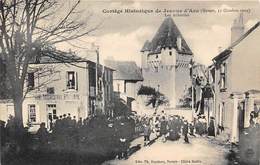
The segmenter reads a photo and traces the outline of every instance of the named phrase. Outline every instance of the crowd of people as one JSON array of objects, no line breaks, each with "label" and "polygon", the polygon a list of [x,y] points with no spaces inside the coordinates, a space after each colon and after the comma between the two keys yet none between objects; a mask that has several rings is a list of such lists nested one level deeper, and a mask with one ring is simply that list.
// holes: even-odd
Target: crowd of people
[{"label": "crowd of people", "polygon": [[[168,140],[178,140],[183,134],[184,142],[189,144],[189,136],[195,136],[195,133],[202,136],[202,135],[207,134],[210,136],[215,136],[214,120],[212,117],[208,125],[205,116],[201,116],[194,122],[188,122],[184,117],[177,115],[167,115],[163,110],[160,114],[155,112],[152,116],[119,116],[114,118],[110,118],[105,116],[92,116],[84,119],[80,118],[77,121],[75,116],[71,117],[71,114],[65,114],[58,116],[60,117],[49,118],[48,129],[45,123],[41,123],[40,127],[35,135],[36,147],[42,150],[50,149],[63,150],[83,150],[86,148],[91,149],[91,146],[96,149],[98,145],[100,151],[114,154],[116,156],[120,159],[128,156],[127,152],[130,146],[130,142],[136,137],[143,135],[144,137],[144,146],[150,145],[151,139],[151,134],[154,133],[156,138],[160,138],[164,143]],[[12,126],[14,121],[12,115],[5,126],[9,136],[12,136],[13,132]]]},{"label": "crowd of people", "polygon": [[157,138],[161,137],[161,141],[166,142],[167,138],[169,140],[176,140],[180,139],[181,135],[183,135],[185,143],[189,143],[189,136],[195,136],[195,134],[202,136],[206,135],[209,136],[215,136],[215,122],[213,117],[210,118],[209,124],[207,124],[207,121],[205,116],[204,115],[198,116],[197,120],[190,122],[187,121],[183,116],[175,115],[167,115],[163,110],[160,114],[155,112],[152,117],[144,116],[140,119],[143,124],[144,146],[146,146],[150,143],[151,139],[150,140],[151,132],[155,134]]},{"label": "crowd of people", "polygon": [[187,120],[183,119],[185,118],[177,115],[170,115],[168,116],[163,110],[160,114],[155,112],[152,117],[144,116],[141,119],[141,123],[143,123],[144,147],[145,146],[147,146],[151,141],[150,137],[153,132],[157,138],[161,137],[162,142],[166,142],[167,139],[172,140],[177,140],[180,138],[180,134],[182,133],[184,137],[184,141],[189,144],[188,133],[189,133],[194,136],[194,129],[192,123],[189,124]]},{"label": "crowd of people", "polygon": [[65,114],[54,120],[49,130],[47,130],[45,123],[42,123],[39,129],[36,134],[39,142],[39,146],[48,146],[48,143],[52,143],[51,146],[61,150],[74,149],[84,148],[84,146],[88,146],[88,150],[92,145],[96,147],[99,143],[100,150],[108,152],[113,153],[119,158],[123,158],[127,157],[127,150],[130,146],[130,142],[133,138],[135,134],[135,128],[136,122],[133,117],[128,116],[120,116],[113,119],[105,116],[97,116],[89,117],[85,119],[79,118],[77,122],[75,117],[71,118],[70,114],[66,115]]}]

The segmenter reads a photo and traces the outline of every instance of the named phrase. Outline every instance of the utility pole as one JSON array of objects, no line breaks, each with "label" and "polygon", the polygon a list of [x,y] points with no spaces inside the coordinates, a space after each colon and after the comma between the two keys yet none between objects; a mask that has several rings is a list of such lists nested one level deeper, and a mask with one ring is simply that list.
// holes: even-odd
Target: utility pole
[{"label": "utility pole", "polygon": [[195,117],[194,110],[194,91],[193,76],[193,71],[194,63],[193,59],[191,59],[190,64],[190,70],[191,74],[190,72],[191,76],[190,74],[191,80],[191,88],[192,92],[191,90],[192,94],[191,98],[192,100],[192,106],[191,104],[192,112],[192,116],[193,124],[195,124],[194,117]]}]

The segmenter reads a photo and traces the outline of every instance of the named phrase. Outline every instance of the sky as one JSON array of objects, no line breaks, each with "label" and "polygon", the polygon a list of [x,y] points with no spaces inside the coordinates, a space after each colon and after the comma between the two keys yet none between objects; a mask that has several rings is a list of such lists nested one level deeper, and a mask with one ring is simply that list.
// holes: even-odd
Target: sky
[{"label": "sky", "polygon": [[[64,43],[56,46],[62,49],[70,49],[81,56],[94,60],[96,59],[96,53],[92,50],[96,48],[93,43],[99,47],[101,62],[105,59],[110,58],[108,59],[135,61],[139,66],[141,62],[141,49],[146,39],[151,41],[166,16],[163,12],[165,10],[172,11],[189,9],[196,10],[200,12],[191,12],[184,16],[177,16],[172,13],[166,13],[171,16],[181,32],[192,51],[196,62],[209,66],[212,62],[212,58],[218,54],[220,48],[222,50],[230,45],[231,32],[230,30],[234,19],[238,17],[239,13],[238,11],[243,10],[245,30],[247,30],[260,20],[260,1],[154,1],[149,1],[145,0],[141,1],[108,1],[82,0],[80,6],[81,13],[78,17],[82,17],[91,13],[91,17],[89,21],[90,26],[101,24],[99,28],[88,36],[82,38],[74,41],[73,45],[77,45],[77,47]],[[153,10],[153,13],[125,13],[124,9],[134,9]],[[201,9],[204,9],[218,12],[201,12]],[[161,10],[161,13],[155,13],[156,9]],[[115,10],[119,11],[122,10],[122,13],[114,12]]]}]

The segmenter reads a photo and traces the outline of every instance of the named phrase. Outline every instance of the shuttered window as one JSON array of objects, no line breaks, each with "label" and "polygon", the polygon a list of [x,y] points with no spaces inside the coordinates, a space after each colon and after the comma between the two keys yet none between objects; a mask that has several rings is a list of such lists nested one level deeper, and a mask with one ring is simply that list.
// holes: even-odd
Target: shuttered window
[{"label": "shuttered window", "polygon": [[28,82],[27,86],[29,90],[33,89],[35,87],[34,78],[34,73],[32,72],[30,73],[28,73]]}]

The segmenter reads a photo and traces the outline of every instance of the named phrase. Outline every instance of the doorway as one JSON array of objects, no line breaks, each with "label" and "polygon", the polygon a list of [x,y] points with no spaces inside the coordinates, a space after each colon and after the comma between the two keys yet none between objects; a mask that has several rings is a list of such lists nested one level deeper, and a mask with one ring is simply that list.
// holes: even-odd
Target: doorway
[{"label": "doorway", "polygon": [[53,124],[55,121],[57,117],[57,113],[56,104],[47,104],[47,129],[51,131],[53,128]]},{"label": "doorway", "polygon": [[242,131],[244,129],[245,117],[245,102],[243,101],[244,102],[240,102],[238,106],[239,116],[239,131]]}]

